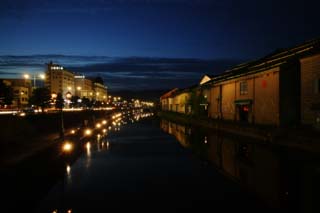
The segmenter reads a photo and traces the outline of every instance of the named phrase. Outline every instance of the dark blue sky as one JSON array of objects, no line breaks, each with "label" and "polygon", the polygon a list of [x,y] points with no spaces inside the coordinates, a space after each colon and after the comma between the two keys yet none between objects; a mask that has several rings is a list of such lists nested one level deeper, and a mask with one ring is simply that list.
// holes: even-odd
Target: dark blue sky
[{"label": "dark blue sky", "polygon": [[[244,0],[240,1],[230,0],[217,1],[213,0],[70,0],[27,0],[1,0],[0,9],[0,55],[17,55],[21,56],[51,54],[85,56],[105,56],[122,58],[135,57],[146,58],[205,59],[204,65],[209,63],[208,61],[230,61],[230,66],[237,62],[258,58],[278,48],[289,47],[320,36],[318,9],[320,4],[315,1],[292,1],[258,0],[254,1]],[[8,65],[7,59],[2,57],[0,67],[2,74],[6,72],[19,73],[23,70],[39,70],[39,67],[8,66],[4,67],[4,63]],[[201,67],[193,67],[195,75],[199,72],[198,79],[205,72],[217,73],[223,71],[221,67],[210,67],[206,69],[196,70]],[[157,72],[160,76],[162,71],[149,66],[149,72]],[[87,61],[79,61],[74,67],[83,66]],[[110,71],[102,69],[98,72],[106,72],[106,79]],[[75,61],[68,61],[67,66]],[[131,73],[133,70],[125,70]],[[134,70],[135,74],[140,70]]]}]

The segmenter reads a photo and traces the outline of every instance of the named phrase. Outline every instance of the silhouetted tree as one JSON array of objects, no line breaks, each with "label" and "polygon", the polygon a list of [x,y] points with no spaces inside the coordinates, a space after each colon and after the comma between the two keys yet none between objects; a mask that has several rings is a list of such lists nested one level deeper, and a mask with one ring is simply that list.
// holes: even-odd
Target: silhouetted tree
[{"label": "silhouetted tree", "polygon": [[188,102],[189,105],[191,105],[191,110],[192,115],[197,116],[204,115],[205,113],[204,107],[200,105],[206,103],[206,100],[203,95],[201,91],[195,90],[194,89],[191,93],[190,98]]},{"label": "silhouetted tree", "polygon": [[0,105],[11,105],[14,97],[13,93],[13,89],[5,84],[3,81],[0,81]]},{"label": "silhouetted tree", "polygon": [[58,93],[57,96],[55,104],[55,107],[58,109],[62,109],[64,106],[64,100],[61,93]]},{"label": "silhouetted tree", "polygon": [[34,89],[31,97],[29,103],[35,105],[39,107],[41,107],[42,111],[47,107],[51,104],[50,103],[51,97],[50,92],[48,88],[42,87],[44,88],[38,88]]},{"label": "silhouetted tree", "polygon": [[82,100],[82,106],[90,108],[92,107],[92,103],[89,98],[83,97]]},{"label": "silhouetted tree", "polygon": [[79,96],[72,96],[71,98],[71,102],[70,106],[73,107],[78,107],[80,105],[78,101],[80,98]]}]

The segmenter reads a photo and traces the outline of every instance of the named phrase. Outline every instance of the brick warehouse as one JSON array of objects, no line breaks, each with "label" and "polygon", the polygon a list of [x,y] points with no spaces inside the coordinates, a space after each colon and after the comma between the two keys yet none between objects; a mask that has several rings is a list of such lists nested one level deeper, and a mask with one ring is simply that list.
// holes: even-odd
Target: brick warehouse
[{"label": "brick warehouse", "polygon": [[[235,121],[256,124],[280,126],[294,126],[304,124],[318,126],[320,122],[320,85],[320,40],[316,39],[305,43],[292,48],[286,49],[278,50],[260,59],[236,66],[231,69],[213,77],[210,81],[198,85],[197,91],[207,91],[209,87],[209,94],[205,94],[207,101],[207,114],[209,118]],[[177,95],[181,93],[177,90],[171,94],[169,98],[173,98]],[[180,105],[186,103],[186,99],[183,103],[175,103]],[[204,95],[202,92],[197,94]]]}]

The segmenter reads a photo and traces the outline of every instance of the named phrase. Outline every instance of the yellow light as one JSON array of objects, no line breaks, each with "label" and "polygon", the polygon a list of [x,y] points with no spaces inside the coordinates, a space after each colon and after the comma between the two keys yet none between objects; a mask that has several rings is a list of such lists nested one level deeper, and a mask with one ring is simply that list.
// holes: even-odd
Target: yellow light
[{"label": "yellow light", "polygon": [[67,143],[64,143],[63,147],[63,151],[65,152],[69,152],[73,149],[73,145],[69,142],[65,142]]},{"label": "yellow light", "polygon": [[68,88],[67,86],[68,90],[72,90],[71,89],[70,85]]},{"label": "yellow light", "polygon": [[103,125],[107,124],[107,122],[108,121],[104,120],[102,122]]},{"label": "yellow light", "polygon": [[56,93],[52,93],[51,95],[52,99],[54,99],[58,96],[57,95]]},{"label": "yellow light", "polygon": [[90,135],[92,134],[92,130],[90,129],[86,129],[85,131],[85,135],[89,136]]},{"label": "yellow light", "polygon": [[79,86],[78,85],[77,90],[81,90],[81,87]]},{"label": "yellow light", "polygon": [[71,134],[75,134],[75,130],[71,130]]},{"label": "yellow light", "polygon": [[22,112],[21,114],[20,112],[20,116],[24,117],[25,115],[26,117],[26,113]]},{"label": "yellow light", "polygon": [[39,76],[41,79],[45,79],[45,75],[44,74],[40,74]]},{"label": "yellow light", "polygon": [[90,142],[87,142],[86,144],[86,148],[89,149],[91,148],[91,146]]},{"label": "yellow light", "polygon": [[99,124],[98,122],[96,125],[96,128],[100,128],[101,126],[100,122]]},{"label": "yellow light", "polygon": [[24,78],[27,79],[31,78],[30,77],[30,75],[28,74],[24,74]]},{"label": "yellow light", "polygon": [[103,133],[106,133],[107,130],[105,129],[103,129]]},{"label": "yellow light", "polygon": [[67,174],[68,175],[70,175],[71,169],[71,168],[68,164],[66,168]]}]

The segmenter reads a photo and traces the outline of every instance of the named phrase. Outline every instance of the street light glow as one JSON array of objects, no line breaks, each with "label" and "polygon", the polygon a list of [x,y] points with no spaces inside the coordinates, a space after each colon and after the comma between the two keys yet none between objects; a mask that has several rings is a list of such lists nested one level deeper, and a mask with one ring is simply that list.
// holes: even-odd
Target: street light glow
[{"label": "street light glow", "polygon": [[28,74],[24,74],[24,78],[27,79],[31,78],[30,77],[30,75]]},{"label": "street light glow", "polygon": [[64,144],[62,148],[64,152],[69,152],[73,149],[73,145],[69,142],[68,142],[64,143]]}]

